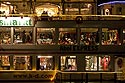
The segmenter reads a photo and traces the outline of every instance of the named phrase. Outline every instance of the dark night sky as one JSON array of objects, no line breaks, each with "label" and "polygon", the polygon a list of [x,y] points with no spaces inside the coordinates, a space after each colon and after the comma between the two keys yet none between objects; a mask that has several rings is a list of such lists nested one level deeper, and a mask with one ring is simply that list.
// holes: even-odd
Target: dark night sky
[{"label": "dark night sky", "polygon": [[98,5],[99,4],[112,1],[125,1],[125,0],[96,0],[98,1]]}]

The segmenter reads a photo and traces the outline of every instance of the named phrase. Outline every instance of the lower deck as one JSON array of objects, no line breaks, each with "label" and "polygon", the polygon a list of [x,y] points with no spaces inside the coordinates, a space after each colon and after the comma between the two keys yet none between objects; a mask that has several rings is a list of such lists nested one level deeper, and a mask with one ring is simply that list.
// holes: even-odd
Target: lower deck
[{"label": "lower deck", "polygon": [[78,80],[87,82],[94,81],[110,81],[125,80],[125,65],[124,60],[125,62],[125,57],[123,56],[112,54],[68,54],[64,53],[66,54],[1,54],[0,57],[0,79],[1,81],[8,80],[15,80],[19,81],[21,80],[26,81],[30,81],[34,80],[39,81],[44,80],[54,81],[52,80],[65,81],[74,81]]}]

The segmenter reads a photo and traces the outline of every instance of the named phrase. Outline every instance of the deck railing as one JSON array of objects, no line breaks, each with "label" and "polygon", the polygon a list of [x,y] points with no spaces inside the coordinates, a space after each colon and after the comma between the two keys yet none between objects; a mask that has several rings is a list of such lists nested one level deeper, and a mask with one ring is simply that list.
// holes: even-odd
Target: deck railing
[{"label": "deck railing", "polygon": [[122,81],[125,80],[125,79],[122,78],[125,76],[121,75],[124,73],[120,72],[71,72],[67,71],[69,72],[65,71],[67,72],[60,72],[62,71],[58,72],[56,76],[56,80],[61,81],[59,82],[66,81],[71,81],[69,82],[74,81],[81,81],[87,83],[93,81],[100,81],[100,83],[104,81],[114,81],[114,83],[117,83],[117,81],[122,80]]},{"label": "deck railing", "polygon": [[[47,16],[48,20],[125,20],[125,15],[57,15],[55,16]],[[42,20],[42,17],[47,17],[43,15],[42,16],[38,16],[37,14],[12,14],[6,15],[4,14],[0,14],[0,17],[33,17],[38,20]]]}]

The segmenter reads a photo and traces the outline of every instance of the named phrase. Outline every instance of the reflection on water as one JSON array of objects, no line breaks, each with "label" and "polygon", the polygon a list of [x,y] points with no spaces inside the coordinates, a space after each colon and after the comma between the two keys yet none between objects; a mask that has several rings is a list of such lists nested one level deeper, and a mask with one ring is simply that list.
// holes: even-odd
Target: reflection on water
[{"label": "reflection on water", "polygon": [[81,81],[69,81],[67,82],[68,81],[63,82],[65,81],[61,82],[53,82],[56,83],[125,83],[125,81],[117,81],[111,80],[113,81],[93,81],[89,82]]},{"label": "reflection on water", "polygon": [[37,82],[33,81],[35,82],[0,82],[1,83],[119,83],[121,82],[109,81],[105,81],[99,82],[101,81],[96,82],[98,81],[94,82],[89,82],[77,81],[73,82],[75,81],[62,82],[63,81],[57,81],[53,82],[55,81],[50,82],[46,82],[42,81]]},{"label": "reflection on water", "polygon": [[[88,83],[120,83],[118,82],[110,81],[107,81],[103,82],[86,82]],[[77,82],[56,82],[59,83],[85,83],[85,82],[79,81]]]}]

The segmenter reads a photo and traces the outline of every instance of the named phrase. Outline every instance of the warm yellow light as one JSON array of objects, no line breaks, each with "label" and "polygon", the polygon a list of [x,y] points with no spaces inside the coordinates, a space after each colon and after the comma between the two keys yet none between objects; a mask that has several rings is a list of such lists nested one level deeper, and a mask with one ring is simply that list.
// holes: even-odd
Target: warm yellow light
[{"label": "warm yellow light", "polygon": [[55,78],[57,71],[55,68],[53,76],[50,80],[53,81]]}]

